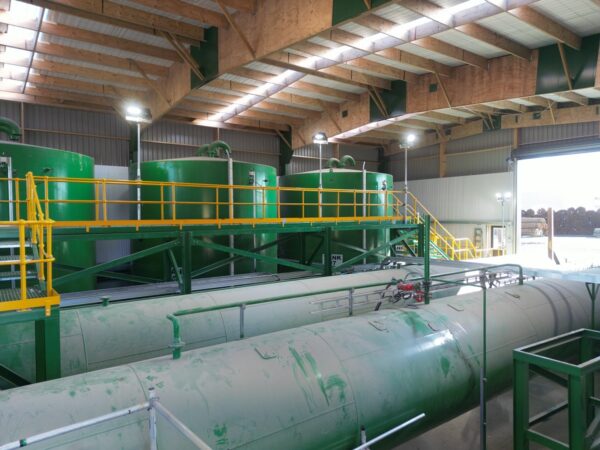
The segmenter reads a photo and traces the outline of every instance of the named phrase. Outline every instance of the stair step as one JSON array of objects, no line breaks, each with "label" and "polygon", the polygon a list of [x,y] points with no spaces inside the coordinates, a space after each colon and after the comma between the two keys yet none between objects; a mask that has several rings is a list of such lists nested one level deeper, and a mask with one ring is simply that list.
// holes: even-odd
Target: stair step
[{"label": "stair step", "polygon": [[[20,280],[21,276],[20,272],[18,271],[11,271],[7,272],[0,272],[0,281],[7,281]],[[26,278],[29,279],[33,279],[37,278],[37,273],[33,271],[27,271],[26,274]]]},{"label": "stair step", "polygon": [[[21,247],[20,246],[20,244],[18,240],[0,240],[0,249],[8,249],[13,248],[13,249]],[[32,244],[28,241],[24,243],[26,248],[30,248]]]},{"label": "stair step", "polygon": [[[0,302],[5,302],[19,300],[20,298],[20,289],[16,288],[10,288],[6,289],[0,289]],[[41,298],[47,295],[38,287],[28,287],[27,290],[27,299],[36,298]]]}]

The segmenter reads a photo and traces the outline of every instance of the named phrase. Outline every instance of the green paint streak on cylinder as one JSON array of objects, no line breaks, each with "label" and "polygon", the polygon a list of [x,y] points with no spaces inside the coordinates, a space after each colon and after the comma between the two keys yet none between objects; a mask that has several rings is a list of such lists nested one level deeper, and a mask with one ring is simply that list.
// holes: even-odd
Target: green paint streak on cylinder
[{"label": "green paint streak on cylinder", "polygon": [[[173,198],[173,192],[168,182],[215,184],[228,185],[228,163],[226,159],[206,157],[186,158],[145,162],[141,164],[141,176],[144,181],[166,182],[163,192],[164,203],[163,212],[165,220],[174,218],[172,208],[169,203]],[[256,186],[258,189],[234,189],[234,204],[233,213],[235,218],[272,218],[277,216],[277,195],[275,190],[261,190],[260,187],[275,187],[277,174],[274,167],[258,164],[233,161],[233,185]],[[229,189],[178,187],[175,193],[175,202],[193,202],[197,204],[179,204],[175,212],[176,219],[229,218]],[[168,271],[168,265],[161,255],[144,258],[135,263],[134,267],[137,274],[158,278],[175,279],[174,274]],[[192,271],[225,258],[230,255],[214,250],[198,247],[193,250],[192,263]],[[251,235],[235,236],[235,247],[247,250],[263,245],[276,239],[276,235],[264,233],[256,235],[256,239]],[[264,272],[276,273],[276,264],[256,261],[256,271],[253,261],[246,259],[235,263],[235,273]],[[161,188],[154,186],[144,186],[141,191],[142,201],[161,201]],[[142,219],[161,219],[161,205],[155,205],[142,205]],[[229,245],[229,237],[202,237],[198,239],[223,245]],[[136,251],[158,244],[158,240],[146,240],[133,243]],[[207,273],[207,276],[229,275],[229,266],[227,265]],[[273,257],[277,255],[277,249],[275,245],[261,253]],[[179,265],[181,262],[180,255],[176,255]],[[217,196],[220,207],[216,208]]]},{"label": "green paint streak on cylinder", "polygon": [[[481,292],[437,301],[415,310],[389,309],[297,328],[188,352],[178,360],[164,357],[11,390],[0,393],[0,445],[13,440],[109,412],[111,407],[126,408],[145,401],[149,387],[162,385],[158,392],[161,403],[213,448],[232,448],[248,450],[292,448],[299,450],[355,448],[359,443],[359,430],[363,425],[370,439],[422,413],[426,418],[396,434],[382,445],[390,447],[455,417],[477,405],[479,365],[474,356],[482,354]],[[489,325],[488,382],[490,396],[510,386],[512,371],[512,349],[586,326],[589,322],[590,302],[583,283],[543,281],[488,291],[489,314],[495,318]],[[59,438],[52,443],[55,449],[105,448],[140,449],[148,446],[147,416],[140,414],[112,424],[100,433],[95,429]],[[163,420],[158,429],[158,448],[188,448],[184,438]],[[430,325],[416,331],[404,317],[408,312],[419,315],[418,321]],[[448,376],[440,368],[441,358],[449,359]],[[269,353],[277,356],[266,360],[259,355]],[[113,396],[105,395],[106,387],[112,388]],[[508,293],[521,295],[518,300]]]},{"label": "green paint streak on cylinder", "polygon": [[[26,172],[32,172],[36,176],[85,178],[94,178],[94,158],[73,152],[3,141],[0,144],[0,157],[11,157],[14,178],[25,178]],[[57,221],[90,220],[94,219],[94,188],[93,184],[65,183],[48,183],[49,200],[89,200],[91,203],[54,203],[49,205],[49,217]],[[64,242],[54,239],[53,253],[57,261],[63,264],[78,267],[87,267],[95,265],[95,242]],[[95,289],[95,277],[90,276],[57,287],[58,292],[68,292]],[[9,214],[7,203],[1,203],[0,208],[0,220],[8,220]],[[8,185],[3,181],[0,185],[0,199],[8,200]],[[37,182],[38,192],[44,210],[43,200],[45,196],[43,182]],[[23,201],[26,197],[26,187],[24,182],[19,184],[19,196]],[[0,177],[8,177],[8,169],[5,163],[0,168]],[[59,269],[54,269],[54,279],[66,273]],[[24,203],[20,210],[21,218],[26,218],[26,208]]]},{"label": "green paint streak on cylinder", "polygon": [[[352,192],[340,193],[339,198],[340,207],[336,206],[322,206],[322,217],[334,217],[363,216],[363,175],[362,171],[345,169],[323,169],[323,189],[346,189]],[[381,190],[381,193],[370,193],[366,195],[366,203],[373,205],[367,207],[366,216],[375,218],[393,214],[393,198],[383,190],[384,184],[388,190],[393,188],[393,177],[388,174],[372,172],[366,172],[366,190]],[[304,204],[313,204],[305,207],[303,213],[301,205],[303,193],[283,190],[281,194],[281,201],[292,205],[282,206],[281,217],[300,217],[313,218],[319,216],[318,199],[318,192],[305,192],[304,197]],[[319,170],[280,177],[279,183],[281,187],[308,188],[319,188]],[[363,231],[334,231],[331,236],[334,240],[360,248],[363,248]],[[366,250],[377,247],[389,240],[389,230],[368,230],[366,234]],[[284,257],[297,260],[301,258],[298,242],[294,240],[281,245],[281,252]],[[358,252],[333,243],[332,254],[342,254],[344,261],[356,256]],[[305,255],[309,257],[320,243],[316,238],[308,238],[306,244]],[[337,193],[324,193],[322,197],[323,205],[339,203]],[[367,257],[367,262],[379,262],[383,258],[378,256]],[[321,263],[324,252],[320,249],[315,259],[316,263]]]}]

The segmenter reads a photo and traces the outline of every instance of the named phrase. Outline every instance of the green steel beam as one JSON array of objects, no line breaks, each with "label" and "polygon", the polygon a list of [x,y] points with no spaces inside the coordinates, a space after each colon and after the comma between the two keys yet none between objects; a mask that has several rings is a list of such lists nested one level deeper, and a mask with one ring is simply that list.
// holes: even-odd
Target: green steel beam
[{"label": "green steel beam", "polygon": [[[191,273],[192,278],[195,278],[210,272],[228,264],[232,262],[236,262],[244,259],[246,257],[240,256],[235,256],[231,257],[228,257],[207,266],[201,268]],[[260,246],[251,249],[248,251],[255,252],[259,252],[263,250],[267,249],[273,246],[278,245],[296,236],[289,235],[282,238],[272,241]]]},{"label": "green steel beam", "polygon": [[[54,227],[53,236],[56,241],[88,240],[150,239],[167,238],[178,238],[181,231],[191,231],[194,236],[213,236],[246,235],[268,233],[294,233],[303,232],[310,233],[321,232],[327,228],[337,231],[395,229],[416,230],[421,226],[417,224],[403,224],[392,221],[370,221],[368,222],[343,222],[339,223],[333,222],[270,224],[258,224],[253,226],[245,225],[211,225],[177,226],[151,226],[138,228],[134,226],[122,227],[92,227],[88,229],[82,227],[70,228]],[[0,239],[17,238],[16,232],[9,230],[0,230]]]},{"label": "green steel beam", "polygon": [[50,315],[35,321],[35,348],[36,370],[36,382],[45,381],[60,378],[61,374],[61,359],[60,336],[60,309],[52,306]]},{"label": "green steel beam", "polygon": [[174,253],[172,248],[169,248],[166,253],[170,264],[174,270],[177,279],[180,289],[183,285],[183,281],[180,268],[178,264]]},{"label": "green steel beam", "polygon": [[[321,235],[319,237],[318,235],[319,241],[319,242],[309,257],[308,260],[304,261],[307,265],[313,265],[313,262],[319,252],[323,246],[325,237]],[[307,235],[307,237],[309,236],[311,235]]]},{"label": "green steel beam", "polygon": [[[351,250],[361,254],[365,252],[366,250],[360,247],[359,247],[341,242],[342,241],[333,240],[332,242],[336,244],[337,246]],[[381,253],[377,253],[374,255],[376,255],[384,257],[388,256],[388,255]]]},{"label": "green steel beam", "polygon": [[323,275],[327,276],[331,276],[333,274],[332,259],[332,233],[331,228],[326,228],[323,233],[324,258]]},{"label": "green steel beam", "polygon": [[13,371],[4,365],[0,364],[0,378],[4,379],[13,385],[17,387],[23,386],[31,384],[31,382]]},{"label": "green steel beam", "polygon": [[[103,271],[99,273],[98,272],[97,277],[100,277],[125,281],[134,283],[143,284],[157,283],[163,281],[158,279],[125,273],[116,272],[110,271]],[[84,269],[84,267],[76,266],[71,265],[59,264],[55,262],[53,265],[55,269],[59,269],[63,271],[76,272],[80,271]]]},{"label": "green steel beam", "polygon": [[283,259],[260,254],[245,250],[230,247],[214,243],[205,242],[195,239],[193,241],[193,245],[233,254],[270,263],[278,264],[293,268],[300,270],[310,271],[315,273],[319,273],[320,269],[313,266],[304,265]]},{"label": "green steel beam", "polygon": [[192,270],[192,246],[193,240],[191,232],[187,231],[183,231],[181,236],[182,258],[182,283],[180,286],[180,292],[183,294],[190,294],[192,291],[192,278],[191,274]]},{"label": "green steel beam", "polygon": [[355,263],[369,256],[379,252],[384,249],[396,244],[404,240],[415,232],[418,229],[413,229],[383,244],[360,255],[356,256],[352,258],[340,265],[335,268],[336,271],[340,271],[351,266]]},{"label": "green steel beam", "polygon": [[58,286],[65,283],[81,277],[96,274],[110,268],[114,267],[140,259],[147,256],[162,252],[175,247],[179,245],[179,241],[175,240],[148,248],[117,259],[93,266],[84,269],[78,272],[68,274],[55,279],[54,282],[54,286]]},{"label": "green steel beam", "polygon": [[21,311],[16,311],[4,312],[0,313],[0,325],[29,322],[45,318],[45,313],[44,308],[34,308],[36,309]]}]

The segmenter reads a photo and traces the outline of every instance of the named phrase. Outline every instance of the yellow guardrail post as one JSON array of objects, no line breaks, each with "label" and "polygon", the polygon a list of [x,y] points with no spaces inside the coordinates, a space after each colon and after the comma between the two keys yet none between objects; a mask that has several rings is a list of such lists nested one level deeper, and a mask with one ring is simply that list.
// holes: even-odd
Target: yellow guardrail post
[{"label": "yellow guardrail post", "polygon": [[19,221],[18,225],[19,247],[20,288],[20,299],[24,302],[27,298],[27,282],[26,265],[25,242],[25,221]]}]

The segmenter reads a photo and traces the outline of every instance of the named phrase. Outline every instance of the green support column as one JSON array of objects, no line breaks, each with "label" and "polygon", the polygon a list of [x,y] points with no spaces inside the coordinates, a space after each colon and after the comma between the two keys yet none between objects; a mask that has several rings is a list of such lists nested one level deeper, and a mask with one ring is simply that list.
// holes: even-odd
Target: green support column
[{"label": "green support column", "polygon": [[425,240],[424,225],[420,224],[418,230],[418,235],[417,252],[417,256],[420,257],[424,257]]},{"label": "green support column", "polygon": [[514,450],[529,450],[529,442],[527,438],[527,431],[529,427],[529,363],[514,359],[514,378],[513,407],[514,421],[513,425],[514,441]]},{"label": "green support column", "polygon": [[332,232],[330,227],[325,228],[323,233],[324,239],[324,257],[325,261],[324,262],[323,275],[327,276],[331,276],[333,271],[332,264],[332,254],[331,250],[332,250],[331,240],[332,240],[331,236]]},{"label": "green support column", "polygon": [[61,360],[60,337],[60,311],[58,307],[53,307],[50,315],[41,319],[35,320],[35,347],[36,369],[36,381],[40,382],[48,380],[61,378]]},{"label": "green support column", "polygon": [[306,233],[300,233],[298,234],[299,242],[299,250],[300,258],[299,263],[302,264],[306,264]]},{"label": "green support column", "polygon": [[181,294],[188,294],[192,292],[192,278],[191,274],[192,270],[192,233],[188,231],[183,232],[181,237],[182,255],[182,281]]},{"label": "green support column", "polygon": [[423,240],[424,274],[424,279],[425,303],[429,304],[430,297],[429,292],[431,284],[430,273],[430,244],[429,240],[430,234],[430,223],[431,219],[429,215],[424,216],[423,231]]},{"label": "green support column", "polygon": [[584,384],[584,377],[577,375],[570,375],[568,382],[568,400],[569,404],[568,408],[569,436],[569,450],[585,450],[585,439],[588,421],[587,416],[587,409]]}]

